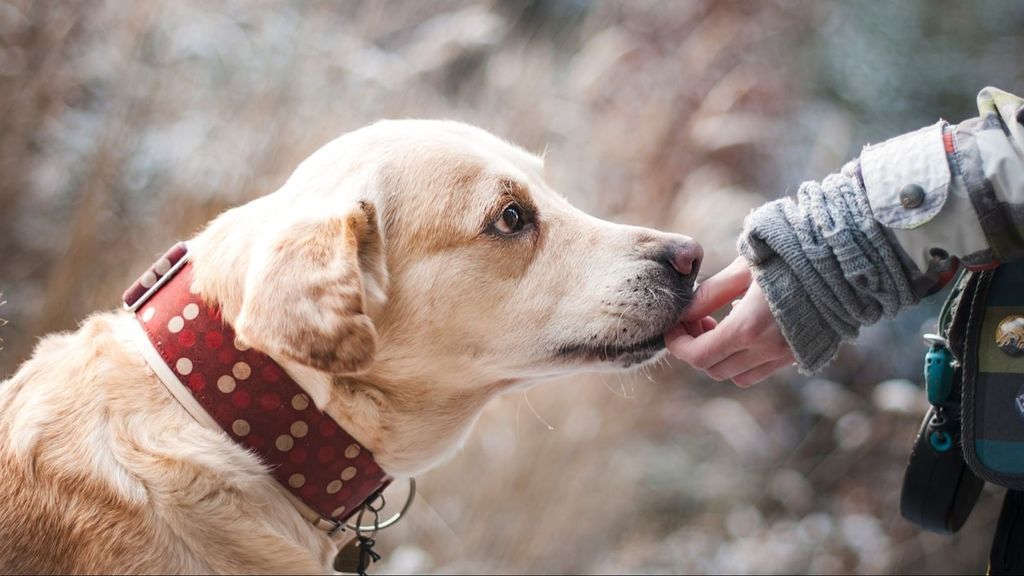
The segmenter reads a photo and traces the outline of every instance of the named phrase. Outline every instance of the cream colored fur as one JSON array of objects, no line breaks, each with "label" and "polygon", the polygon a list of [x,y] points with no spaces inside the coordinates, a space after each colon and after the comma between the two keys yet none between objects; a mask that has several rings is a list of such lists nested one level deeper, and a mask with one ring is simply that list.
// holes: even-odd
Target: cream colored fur
[{"label": "cream colored fur", "polygon": [[[302,164],[279,191],[222,214],[190,242],[196,286],[207,300],[217,304],[244,342],[273,356],[309,393],[315,403],[370,449],[386,472],[398,478],[419,474],[443,461],[459,447],[486,402],[502,393],[550,377],[583,370],[622,370],[661,355],[660,334],[674,323],[689,296],[689,287],[676,284],[659,253],[678,237],[601,221],[576,210],[545,184],[543,161],[480,130],[448,121],[387,121],[346,135],[325,146]],[[260,462],[221,433],[194,422],[148,368],[131,337],[133,318],[123,311],[93,315],[75,332],[47,336],[13,377],[0,385],[0,572],[210,572],[251,573],[329,572],[336,546],[298,514]],[[531,227],[518,235],[502,236],[491,227],[511,201],[535,213]]]}]

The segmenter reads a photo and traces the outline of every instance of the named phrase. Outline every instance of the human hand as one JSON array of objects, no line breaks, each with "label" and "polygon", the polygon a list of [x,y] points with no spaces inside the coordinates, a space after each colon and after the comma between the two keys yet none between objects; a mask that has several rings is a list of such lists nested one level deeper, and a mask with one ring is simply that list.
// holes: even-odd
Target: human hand
[{"label": "human hand", "polygon": [[[666,345],[672,355],[705,372],[716,381],[730,379],[739,387],[747,387],[759,382],[779,370],[793,364],[794,356],[771,312],[762,290],[753,279],[745,258],[739,257],[723,270],[700,284],[694,296],[694,300],[676,326],[666,334]],[[734,307],[720,324],[708,315],[732,301]]]}]

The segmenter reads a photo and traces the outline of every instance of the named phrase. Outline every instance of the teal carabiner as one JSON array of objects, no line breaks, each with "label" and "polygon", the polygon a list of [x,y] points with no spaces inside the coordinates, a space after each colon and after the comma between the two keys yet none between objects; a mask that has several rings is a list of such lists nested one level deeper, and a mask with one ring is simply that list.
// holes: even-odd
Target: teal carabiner
[{"label": "teal carabiner", "polygon": [[924,375],[928,399],[932,405],[939,406],[946,403],[952,394],[954,373],[953,356],[946,344],[945,339],[935,335],[927,334],[924,339],[931,345],[925,357]]}]

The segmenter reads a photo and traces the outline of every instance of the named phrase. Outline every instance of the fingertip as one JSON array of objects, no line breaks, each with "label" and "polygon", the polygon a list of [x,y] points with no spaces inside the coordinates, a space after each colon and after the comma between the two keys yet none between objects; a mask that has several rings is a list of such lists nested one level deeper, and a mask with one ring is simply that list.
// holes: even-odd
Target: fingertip
[{"label": "fingertip", "polygon": [[749,277],[751,276],[750,268],[750,264],[744,256],[737,256],[729,265],[726,269],[736,273],[737,275]]},{"label": "fingertip", "polygon": [[697,320],[723,307],[733,300],[742,296],[748,289],[752,281],[751,274],[748,264],[743,257],[739,257],[724,269],[699,284],[693,294],[693,298],[688,307],[683,313],[682,320],[687,321]]}]

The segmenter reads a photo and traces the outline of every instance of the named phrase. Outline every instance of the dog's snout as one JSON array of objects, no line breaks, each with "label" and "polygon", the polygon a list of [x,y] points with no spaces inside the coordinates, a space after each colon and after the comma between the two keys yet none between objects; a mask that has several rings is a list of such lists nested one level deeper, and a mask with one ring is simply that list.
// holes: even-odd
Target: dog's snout
[{"label": "dog's snout", "polygon": [[665,250],[665,258],[669,263],[679,274],[689,277],[694,276],[698,273],[703,255],[703,250],[699,243],[687,237],[681,237],[669,241]]}]

